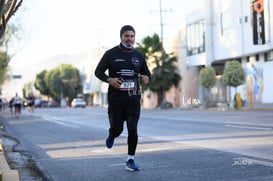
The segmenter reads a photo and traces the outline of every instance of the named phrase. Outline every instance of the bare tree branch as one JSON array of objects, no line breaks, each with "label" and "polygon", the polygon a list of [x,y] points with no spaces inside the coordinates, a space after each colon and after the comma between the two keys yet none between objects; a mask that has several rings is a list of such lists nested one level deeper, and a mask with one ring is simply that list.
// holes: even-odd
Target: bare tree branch
[{"label": "bare tree branch", "polygon": [[5,31],[7,22],[8,22],[12,15],[16,14],[15,13],[21,5],[23,1],[24,0],[20,0],[19,2],[16,0],[8,0],[7,2],[4,0],[0,0],[0,15],[1,19],[0,24],[0,37],[1,39]]}]

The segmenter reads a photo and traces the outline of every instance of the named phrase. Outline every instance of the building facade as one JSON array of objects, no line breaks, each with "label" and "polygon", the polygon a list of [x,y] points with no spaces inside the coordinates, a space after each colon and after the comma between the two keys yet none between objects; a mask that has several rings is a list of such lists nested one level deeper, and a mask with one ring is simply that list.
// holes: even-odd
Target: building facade
[{"label": "building facade", "polygon": [[[273,3],[269,0],[204,0],[204,6],[201,10],[195,11],[187,15],[186,22],[185,32],[182,36],[180,43],[185,44],[185,50],[178,51],[180,55],[179,58],[182,65],[179,65],[185,70],[181,72],[183,79],[183,87],[198,87],[196,93],[190,90],[186,90],[185,95],[189,97],[198,97],[200,102],[204,101],[204,91],[198,80],[199,72],[203,67],[212,66],[215,68],[217,76],[217,82],[211,91],[215,103],[224,103],[232,100],[235,93],[235,89],[227,87],[221,82],[221,78],[226,61],[238,60],[244,68],[246,75],[246,79],[245,83],[237,88],[237,91],[246,102],[253,101],[253,103],[273,103],[273,95],[272,97],[273,87],[271,86],[273,79],[273,18]],[[186,58],[183,58],[183,51]],[[184,81],[188,81],[187,85]]]}]

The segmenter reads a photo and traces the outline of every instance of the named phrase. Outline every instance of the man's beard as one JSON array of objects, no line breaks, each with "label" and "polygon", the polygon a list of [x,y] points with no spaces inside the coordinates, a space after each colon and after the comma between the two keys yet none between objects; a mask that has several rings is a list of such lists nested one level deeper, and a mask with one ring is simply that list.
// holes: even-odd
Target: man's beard
[{"label": "man's beard", "polygon": [[120,42],[122,43],[124,47],[131,49],[135,47],[134,46],[133,47],[134,43],[126,43],[122,41]]}]

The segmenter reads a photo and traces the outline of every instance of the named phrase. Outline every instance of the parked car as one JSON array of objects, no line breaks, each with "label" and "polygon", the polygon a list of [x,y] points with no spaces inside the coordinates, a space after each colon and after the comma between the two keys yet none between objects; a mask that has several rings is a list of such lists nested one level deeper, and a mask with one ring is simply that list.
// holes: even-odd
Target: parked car
[{"label": "parked car", "polygon": [[86,107],[86,103],[83,99],[79,98],[74,98],[71,103],[71,105],[73,108],[82,107],[80,108],[85,108]]}]

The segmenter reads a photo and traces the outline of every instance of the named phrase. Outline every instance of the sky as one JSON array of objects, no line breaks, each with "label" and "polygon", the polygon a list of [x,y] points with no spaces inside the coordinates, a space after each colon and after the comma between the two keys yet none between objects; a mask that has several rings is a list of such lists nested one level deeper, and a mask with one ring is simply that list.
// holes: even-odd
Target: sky
[{"label": "sky", "polygon": [[[136,29],[136,42],[140,42],[144,37],[153,35],[154,33],[161,34],[160,21],[160,1],[162,9],[163,38],[175,37],[184,24],[185,20],[185,14],[200,8],[203,0],[190,0],[191,3],[179,0],[101,0],[97,1],[85,0],[79,0],[75,1],[69,0],[24,0],[22,5],[16,14],[12,17],[11,22],[20,26],[20,32],[22,35],[20,42],[13,43],[13,51],[16,52],[10,63],[12,74],[18,75],[22,75],[21,84],[34,80],[36,75],[44,69],[48,70],[56,66],[57,58],[62,59],[62,63],[70,63],[74,61],[76,57],[85,56],[84,52],[100,50],[98,48],[110,48],[116,45],[120,42],[119,32],[121,27],[126,24],[130,24]],[[88,61],[88,56],[84,58]]]}]

